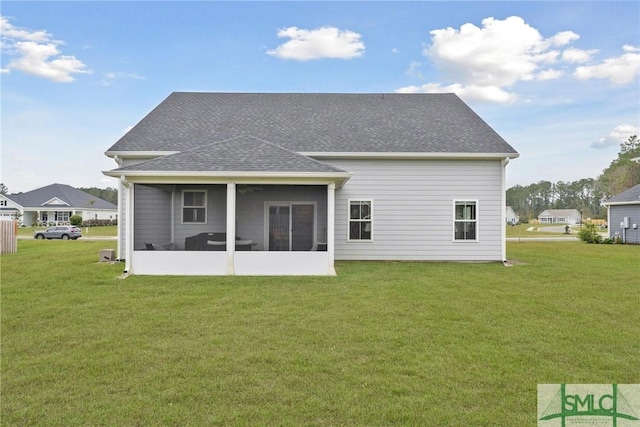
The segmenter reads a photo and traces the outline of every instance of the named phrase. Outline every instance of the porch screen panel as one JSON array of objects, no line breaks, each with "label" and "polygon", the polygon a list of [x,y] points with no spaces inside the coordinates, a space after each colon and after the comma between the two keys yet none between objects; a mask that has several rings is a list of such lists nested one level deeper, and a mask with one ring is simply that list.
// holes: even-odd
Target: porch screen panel
[{"label": "porch screen panel", "polygon": [[307,251],[311,250],[314,244],[313,238],[314,232],[314,205],[310,204],[294,204],[292,207],[292,251]]},{"label": "porch screen panel", "polygon": [[269,206],[269,251],[288,251],[289,249],[290,206]]}]

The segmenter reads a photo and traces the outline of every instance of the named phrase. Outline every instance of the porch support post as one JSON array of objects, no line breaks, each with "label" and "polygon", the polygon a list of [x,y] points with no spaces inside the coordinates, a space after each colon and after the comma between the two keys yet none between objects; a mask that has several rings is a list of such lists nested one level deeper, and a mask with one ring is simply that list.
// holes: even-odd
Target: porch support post
[{"label": "porch support post", "polygon": [[235,238],[236,232],[235,228],[236,218],[236,183],[227,183],[227,200],[226,223],[226,242],[227,264],[227,269],[226,271],[227,275],[234,275],[235,273],[234,263],[235,245]]},{"label": "porch support post", "polygon": [[507,262],[506,251],[506,227],[507,227],[505,219],[506,211],[506,168],[509,162],[509,158],[505,158],[505,159],[501,161],[501,254],[502,262],[505,263]]},{"label": "porch support post", "polygon": [[125,273],[135,273],[131,271],[134,242],[134,185],[129,182],[124,182],[126,202],[126,207],[125,240]]},{"label": "porch support post", "polygon": [[328,262],[328,274],[336,275],[334,264],[334,254],[335,232],[335,183],[330,183],[327,187],[327,240]]}]

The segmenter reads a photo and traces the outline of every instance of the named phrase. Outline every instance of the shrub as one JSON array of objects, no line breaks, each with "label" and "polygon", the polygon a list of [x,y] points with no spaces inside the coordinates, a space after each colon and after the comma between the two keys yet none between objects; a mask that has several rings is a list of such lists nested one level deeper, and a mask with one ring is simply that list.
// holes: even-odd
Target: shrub
[{"label": "shrub", "polygon": [[592,223],[588,223],[583,225],[578,234],[579,238],[586,243],[602,243],[602,238],[598,233],[596,225]]},{"label": "shrub", "polygon": [[69,220],[69,223],[72,225],[77,226],[81,226],[83,221],[82,217],[79,215],[72,215]]},{"label": "shrub", "polygon": [[91,219],[84,221],[82,224],[83,227],[87,227],[104,226],[117,225],[117,220],[111,219]]}]

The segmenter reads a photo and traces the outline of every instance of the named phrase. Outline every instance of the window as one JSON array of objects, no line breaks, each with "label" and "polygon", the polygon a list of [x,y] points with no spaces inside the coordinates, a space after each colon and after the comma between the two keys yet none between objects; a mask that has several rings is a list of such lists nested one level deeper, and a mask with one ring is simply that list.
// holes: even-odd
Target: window
[{"label": "window", "polygon": [[206,223],[206,213],[207,195],[206,190],[184,190],[182,194],[182,219],[183,223],[199,223],[203,224]]},{"label": "window", "polygon": [[66,211],[56,211],[55,214],[55,220],[59,222],[69,222],[70,214],[70,212]]},{"label": "window", "polygon": [[372,200],[349,200],[349,241],[372,241]]},{"label": "window", "polygon": [[477,201],[454,201],[454,241],[477,241]]}]

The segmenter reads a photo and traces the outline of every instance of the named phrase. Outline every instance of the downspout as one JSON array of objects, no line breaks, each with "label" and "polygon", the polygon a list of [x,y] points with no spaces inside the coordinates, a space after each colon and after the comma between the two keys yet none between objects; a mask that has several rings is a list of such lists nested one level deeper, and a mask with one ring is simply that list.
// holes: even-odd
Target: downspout
[{"label": "downspout", "polygon": [[506,167],[510,160],[507,156],[501,162],[502,167],[501,170],[501,229],[501,254],[502,260],[505,265],[507,261],[506,252],[506,224],[504,220],[506,207]]},{"label": "downspout", "polygon": [[[124,213],[124,205],[123,201],[125,197],[124,186],[121,178],[118,182],[118,194],[117,217],[117,248],[116,259],[120,260],[124,258],[124,254],[122,252],[122,229],[123,225],[122,220],[127,217]],[[126,225],[126,221],[124,224]]]},{"label": "downspout", "polygon": [[610,209],[610,205],[607,205],[607,228],[608,236],[609,238],[613,238],[612,231],[611,222]]},{"label": "downspout", "polygon": [[[122,201],[125,197],[124,192],[124,178],[122,175],[118,181],[118,189],[117,218],[117,246],[116,259],[120,260],[124,258],[122,251],[122,235],[121,231],[122,227],[122,218],[126,218]],[[114,160],[118,166],[121,167],[123,163],[118,155],[114,156]]]},{"label": "downspout", "polygon": [[124,176],[120,176],[120,181],[125,191],[124,193],[126,202],[125,240],[125,266],[124,273],[132,273],[131,268],[133,252],[133,220],[134,222],[133,214],[133,186]]}]

